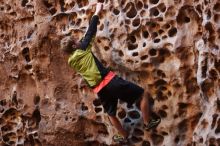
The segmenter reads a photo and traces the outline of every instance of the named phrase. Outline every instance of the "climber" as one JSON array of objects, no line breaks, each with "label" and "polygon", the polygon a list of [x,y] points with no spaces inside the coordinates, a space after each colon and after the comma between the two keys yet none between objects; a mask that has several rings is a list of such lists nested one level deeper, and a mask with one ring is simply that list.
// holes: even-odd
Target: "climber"
[{"label": "climber", "polygon": [[64,37],[61,41],[61,50],[66,53],[63,54],[69,55],[68,64],[83,77],[88,84],[91,89],[96,93],[97,93],[105,112],[108,114],[109,119],[113,126],[118,130],[119,134],[113,135],[113,140],[116,142],[121,142],[126,141],[129,135],[127,131],[123,128],[120,122],[116,116],[117,107],[118,99],[125,101],[128,105],[132,105],[136,102],[140,102],[140,108],[142,113],[144,124],[144,129],[148,130],[156,126],[160,123],[161,119],[159,118],[149,118],[149,111],[148,94],[144,90],[144,89],[135,84],[125,80],[120,77],[105,67],[103,65],[92,52],[91,49],[93,40],[94,40],[97,29],[97,24],[99,20],[98,16],[102,8],[102,3],[97,3],[95,12],[91,19],[89,27],[84,37],[80,41],[76,39],[76,38],[72,36],[68,36]]}]

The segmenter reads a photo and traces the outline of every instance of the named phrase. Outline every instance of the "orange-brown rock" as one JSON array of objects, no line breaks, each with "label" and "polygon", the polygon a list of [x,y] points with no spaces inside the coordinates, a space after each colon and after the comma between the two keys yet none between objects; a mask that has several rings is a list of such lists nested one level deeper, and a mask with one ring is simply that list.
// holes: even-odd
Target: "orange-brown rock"
[{"label": "orange-brown rock", "polygon": [[78,74],[67,65],[67,59],[60,50],[60,40],[66,35],[70,34],[81,38],[87,29],[90,18],[95,10],[94,3],[100,2],[104,3],[104,9],[101,13],[95,42],[92,49],[104,65],[110,67],[122,77],[138,84],[148,90],[151,101],[151,106],[156,113],[161,116],[162,122],[156,129],[148,132],[143,130],[143,124],[141,114],[136,105],[129,107],[123,103],[118,106],[118,117],[126,129],[130,131],[129,145],[156,146],[189,146],[193,145],[204,146],[210,145],[215,146],[220,145],[220,118],[219,114],[220,106],[220,2],[216,0],[138,0],[132,1],[124,0],[120,1],[112,0],[10,0],[0,0],[0,127],[0,145],[14,145],[19,146],[24,145],[63,146],[113,145],[112,136],[116,131],[111,125],[97,97],[86,85]]}]

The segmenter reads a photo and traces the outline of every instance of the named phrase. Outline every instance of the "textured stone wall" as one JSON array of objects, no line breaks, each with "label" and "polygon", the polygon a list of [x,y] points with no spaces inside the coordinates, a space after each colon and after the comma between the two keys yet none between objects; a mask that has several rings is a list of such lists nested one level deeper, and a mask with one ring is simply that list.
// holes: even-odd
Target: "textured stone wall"
[{"label": "textured stone wall", "polygon": [[[149,91],[152,107],[156,113],[162,117],[162,121],[158,128],[148,132],[143,130],[142,118],[139,110],[136,105],[129,107],[120,101],[118,108],[118,116],[125,128],[130,131],[129,145],[141,146],[189,146],[193,145],[204,146],[210,145],[214,146],[220,145],[220,77],[220,2],[216,0],[139,0],[132,1],[126,0],[100,0],[104,5],[104,9],[101,14],[97,35],[93,48],[94,52],[106,66],[110,67],[122,77],[138,84]],[[109,145],[114,144],[111,138],[116,131],[109,122],[95,94],[89,89],[81,78],[67,64],[67,59],[59,49],[60,40],[66,35],[71,34],[80,38],[85,33],[90,19],[95,9],[92,5],[98,1],[95,0],[0,0],[0,125],[0,145],[20,145],[67,146]]]}]

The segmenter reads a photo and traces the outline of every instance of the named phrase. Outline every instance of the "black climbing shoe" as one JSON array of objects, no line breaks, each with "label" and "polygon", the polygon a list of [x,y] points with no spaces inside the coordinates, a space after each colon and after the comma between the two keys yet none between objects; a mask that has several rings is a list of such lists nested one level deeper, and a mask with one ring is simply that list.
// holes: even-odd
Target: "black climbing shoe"
[{"label": "black climbing shoe", "polygon": [[146,125],[144,123],[144,129],[148,131],[149,130],[153,128],[158,126],[160,124],[161,120],[159,117],[155,119],[150,119],[149,123]]},{"label": "black climbing shoe", "polygon": [[112,138],[115,143],[126,143],[127,141],[127,139],[122,136],[118,134],[115,134]]}]

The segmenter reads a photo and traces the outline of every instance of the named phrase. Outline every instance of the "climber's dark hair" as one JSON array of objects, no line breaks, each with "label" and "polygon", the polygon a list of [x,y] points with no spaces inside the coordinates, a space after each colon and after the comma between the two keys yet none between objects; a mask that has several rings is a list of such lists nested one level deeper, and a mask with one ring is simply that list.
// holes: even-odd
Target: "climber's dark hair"
[{"label": "climber's dark hair", "polygon": [[64,37],[61,41],[60,46],[61,44],[61,50],[65,52],[66,53],[71,54],[73,52],[77,49],[78,49],[79,45],[78,47],[78,39],[77,41],[74,37],[70,36],[68,36]]}]

